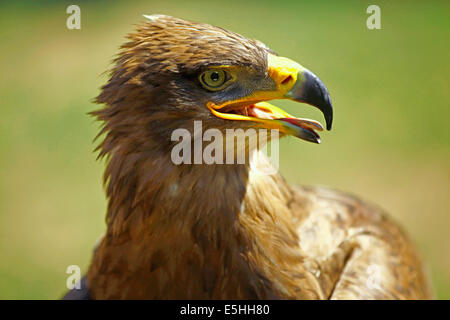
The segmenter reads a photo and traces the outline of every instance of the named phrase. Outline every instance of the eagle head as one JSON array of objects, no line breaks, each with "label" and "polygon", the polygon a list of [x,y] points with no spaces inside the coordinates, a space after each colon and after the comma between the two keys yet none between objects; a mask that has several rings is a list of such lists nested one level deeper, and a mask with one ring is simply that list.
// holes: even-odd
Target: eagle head
[{"label": "eagle head", "polygon": [[311,72],[299,64],[287,58],[279,56],[260,41],[248,39],[236,33],[206,24],[188,21],[164,15],[151,15],[128,36],[128,42],[123,45],[111,71],[108,83],[104,85],[96,101],[107,106],[93,114],[105,123],[102,133],[107,132],[108,136],[101,148],[103,153],[107,153],[120,142],[141,150],[168,148],[172,145],[171,134],[177,127],[192,130],[193,120],[201,120],[204,129],[253,128],[278,129],[282,135],[291,135],[319,144],[320,138],[316,131],[324,130],[319,122],[295,117],[267,102],[274,99],[289,99],[309,104],[320,109],[324,114],[328,130],[331,129],[333,115],[331,101],[325,85]]}]

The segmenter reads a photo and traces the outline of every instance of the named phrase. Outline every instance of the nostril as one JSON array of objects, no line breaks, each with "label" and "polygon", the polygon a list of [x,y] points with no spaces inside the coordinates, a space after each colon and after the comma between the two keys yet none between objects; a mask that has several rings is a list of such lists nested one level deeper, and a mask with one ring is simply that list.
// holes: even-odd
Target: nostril
[{"label": "nostril", "polygon": [[284,85],[288,83],[293,80],[293,77],[290,75],[284,79],[281,83],[283,85]]}]

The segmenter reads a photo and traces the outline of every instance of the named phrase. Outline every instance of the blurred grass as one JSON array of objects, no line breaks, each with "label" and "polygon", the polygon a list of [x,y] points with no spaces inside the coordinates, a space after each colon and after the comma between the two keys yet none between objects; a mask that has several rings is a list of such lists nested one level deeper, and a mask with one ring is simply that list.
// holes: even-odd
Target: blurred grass
[{"label": "blurred grass", "polygon": [[[33,1],[2,3],[0,12],[1,60],[0,175],[0,298],[56,299],[65,291],[66,267],[72,263],[87,268],[94,243],[104,230],[105,201],[101,184],[103,164],[95,161],[93,139],[99,127],[85,114],[97,107],[90,102],[106,79],[102,74],[124,38],[142,18],[141,14],[162,13],[221,26],[262,41],[279,53],[298,61],[318,74],[330,90],[335,106],[335,123],[333,131],[323,135],[323,143],[320,147],[287,137],[281,144],[281,172],[293,183],[328,185],[357,194],[382,206],[407,229],[421,250],[430,270],[438,298],[450,298],[449,203],[450,180],[449,81],[449,2],[398,2],[376,1],[381,8],[382,30],[370,31],[365,26],[367,1],[319,1],[307,3],[296,1],[201,1],[180,1],[139,1],[133,2],[81,1],[82,30],[67,30],[65,26],[67,1]],[[322,120],[318,111],[283,101],[277,103],[294,114]]]}]

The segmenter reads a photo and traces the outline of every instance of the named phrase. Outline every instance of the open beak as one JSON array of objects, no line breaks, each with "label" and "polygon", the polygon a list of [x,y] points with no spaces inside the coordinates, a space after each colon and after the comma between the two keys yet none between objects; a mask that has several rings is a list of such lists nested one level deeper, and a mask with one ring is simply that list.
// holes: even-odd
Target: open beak
[{"label": "open beak", "polygon": [[327,130],[331,130],[333,118],[333,112],[331,100],[327,89],[320,79],[310,71],[290,59],[269,54],[268,57],[268,73],[275,84],[275,89],[270,91],[266,90],[256,91],[246,97],[235,101],[231,101],[221,105],[216,105],[210,101],[207,105],[211,112],[218,117],[231,120],[244,120],[257,122],[268,128],[277,129],[283,132],[314,143],[320,143],[320,137],[316,131],[322,131],[324,127],[318,122],[313,120],[294,117],[281,109],[266,102],[266,101],[276,99],[288,99],[308,104],[318,108],[324,114]]}]

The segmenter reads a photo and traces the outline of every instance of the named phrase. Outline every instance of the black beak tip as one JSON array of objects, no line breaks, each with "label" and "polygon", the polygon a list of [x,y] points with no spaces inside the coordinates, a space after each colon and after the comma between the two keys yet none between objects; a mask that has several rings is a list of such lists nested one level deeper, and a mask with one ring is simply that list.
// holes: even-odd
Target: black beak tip
[{"label": "black beak tip", "polygon": [[303,100],[307,103],[318,108],[324,115],[326,122],[326,126],[327,130],[331,130],[332,126],[333,116],[333,109],[330,96],[326,87],[320,79],[316,75],[309,71],[304,73],[305,77],[305,82],[303,90]]},{"label": "black beak tip", "polygon": [[323,113],[326,123],[326,129],[331,131],[333,119],[333,109],[331,99],[328,90],[321,80],[312,72],[306,69],[301,73],[299,73],[299,80],[288,93],[288,97],[298,102],[306,103],[319,109]]},{"label": "black beak tip", "polygon": [[324,110],[328,110],[328,112],[324,112],[325,119],[326,121],[326,128],[329,132],[332,128],[333,116],[333,109],[331,101],[329,94],[327,94],[327,105],[324,109],[323,107]]}]

